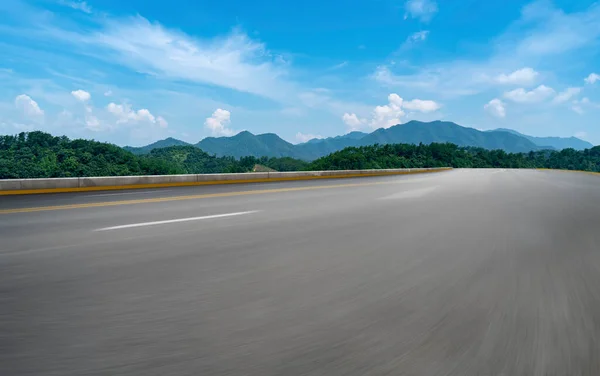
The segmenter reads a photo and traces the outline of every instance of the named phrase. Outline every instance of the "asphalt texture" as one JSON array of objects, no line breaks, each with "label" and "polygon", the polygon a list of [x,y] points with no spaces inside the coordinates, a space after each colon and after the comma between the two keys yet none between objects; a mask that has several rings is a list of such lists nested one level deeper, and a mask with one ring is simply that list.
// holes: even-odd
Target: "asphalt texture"
[{"label": "asphalt texture", "polygon": [[436,174],[130,191],[24,196],[0,196],[0,375],[345,375],[487,375],[491,376],[600,375],[600,177],[583,173],[524,170],[455,170]]}]

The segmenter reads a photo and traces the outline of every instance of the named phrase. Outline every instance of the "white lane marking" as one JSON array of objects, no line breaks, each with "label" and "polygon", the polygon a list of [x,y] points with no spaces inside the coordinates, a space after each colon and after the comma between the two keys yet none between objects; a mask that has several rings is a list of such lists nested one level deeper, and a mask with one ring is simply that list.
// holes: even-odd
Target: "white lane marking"
[{"label": "white lane marking", "polygon": [[429,187],[413,190],[405,191],[390,195],[390,196],[383,197],[380,199],[397,199],[418,198],[424,196],[434,191],[438,186],[432,186],[434,187]]},{"label": "white lane marking", "polygon": [[148,226],[167,224],[192,221],[210,219],[238,216],[250,214],[259,212],[257,211],[248,211],[244,212],[239,212],[222,214],[196,217],[181,218],[177,219],[158,221],[139,223],[109,227],[97,229],[94,231],[106,231]]},{"label": "white lane marking", "polygon": [[81,196],[83,197],[93,197],[112,196],[128,195],[141,194],[148,194],[158,192],[163,192],[172,191],[172,189],[166,190],[162,189],[160,190],[143,191],[133,192],[123,192],[115,193],[95,194],[91,194]]}]

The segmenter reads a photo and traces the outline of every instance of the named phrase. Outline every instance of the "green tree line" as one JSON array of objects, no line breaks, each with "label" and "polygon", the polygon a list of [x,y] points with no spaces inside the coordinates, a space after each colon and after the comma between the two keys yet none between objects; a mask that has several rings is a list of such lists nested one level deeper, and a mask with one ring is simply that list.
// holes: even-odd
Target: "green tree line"
[{"label": "green tree line", "polygon": [[290,158],[266,158],[244,157],[238,160],[232,157],[219,157],[213,156],[193,146],[175,146],[154,150],[146,155],[135,155],[115,145],[94,141],[78,139],[72,140],[64,136],[58,137],[38,131],[12,136],[0,136],[0,179],[21,178],[38,178],[102,176],[155,175],[248,172],[253,170],[255,165],[260,164],[279,171],[306,170],[308,163]]},{"label": "green tree line", "polygon": [[553,151],[549,150],[524,153],[508,153],[502,150],[491,150],[469,147],[462,147],[449,143],[433,143],[429,145],[397,144],[377,145],[358,147],[350,147],[313,161],[309,167],[313,170],[412,168],[437,167],[476,168],[540,168],[580,170],[600,172],[600,145],[581,151],[570,149],[564,149],[560,151]]},{"label": "green tree line", "polygon": [[491,150],[459,147],[450,143],[435,143],[428,145],[397,144],[350,147],[321,158],[310,163],[292,158],[243,157],[239,159],[231,157],[216,157],[192,146],[175,146],[157,149],[145,155],[135,155],[115,145],[94,141],[77,139],[71,140],[65,136],[55,137],[46,133],[37,131],[10,136],[0,136],[0,179],[19,178],[41,178],[64,177],[182,174],[242,172],[252,171],[257,164],[279,171],[357,169],[440,167],[479,168],[542,168],[583,170],[600,172],[600,146],[581,151],[570,149],[524,153],[507,153],[501,150]]}]

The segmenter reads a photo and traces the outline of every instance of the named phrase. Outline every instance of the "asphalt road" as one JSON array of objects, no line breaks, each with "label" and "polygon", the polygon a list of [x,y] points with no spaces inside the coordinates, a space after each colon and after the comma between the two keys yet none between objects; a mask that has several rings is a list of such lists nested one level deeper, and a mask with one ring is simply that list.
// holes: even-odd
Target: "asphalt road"
[{"label": "asphalt road", "polygon": [[425,175],[116,192],[0,197],[0,375],[344,375],[488,375],[493,376],[600,375],[600,176],[567,172],[496,170],[456,170]]}]

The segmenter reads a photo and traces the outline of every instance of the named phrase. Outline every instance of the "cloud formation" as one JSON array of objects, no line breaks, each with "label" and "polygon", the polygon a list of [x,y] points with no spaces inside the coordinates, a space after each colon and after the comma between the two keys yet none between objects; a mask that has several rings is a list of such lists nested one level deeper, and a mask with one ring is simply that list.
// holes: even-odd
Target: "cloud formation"
[{"label": "cloud formation", "polygon": [[410,101],[404,101],[402,106],[404,109],[426,113],[433,112],[438,110],[442,107],[436,102],[431,100],[425,100],[415,99]]},{"label": "cloud formation", "polygon": [[86,1],[70,1],[64,0],[60,2],[62,5],[67,6],[74,9],[79,10],[83,12],[88,14],[92,13],[92,9]]},{"label": "cloud formation", "polygon": [[402,118],[406,115],[404,110],[415,111],[423,113],[428,113],[436,111],[442,107],[436,101],[416,99],[406,101],[396,93],[392,93],[388,95],[388,102],[386,105],[376,106],[371,113],[371,120],[359,118],[355,113],[344,113],[342,119],[348,127],[350,131],[362,129],[368,125],[373,129],[386,128],[402,123]]},{"label": "cloud formation", "polygon": [[524,88],[520,88],[504,93],[504,97],[507,99],[517,103],[538,103],[543,101],[554,95],[555,91],[551,88],[544,85],[541,85],[536,88],[532,90],[528,91]]},{"label": "cloud formation", "polygon": [[554,97],[553,102],[553,103],[557,104],[564,103],[570,100],[581,92],[582,89],[578,87],[570,87],[559,93]]},{"label": "cloud formation", "polygon": [[[117,104],[110,102],[107,107],[107,111],[109,112],[117,118],[117,124],[125,123],[148,122],[153,124],[157,123],[157,119],[149,110],[144,108],[137,110],[133,110],[129,104]],[[159,117],[160,121],[159,125],[162,126],[167,124],[163,117]]]},{"label": "cloud formation", "polygon": [[158,23],[153,23],[140,16],[113,20],[107,23],[105,28],[90,35],[83,36],[80,41],[103,48],[107,52],[103,56],[138,71],[169,79],[182,80],[218,86],[282,101],[288,93],[293,92],[293,84],[286,80],[288,63],[282,58],[267,51],[265,45],[252,39],[241,31],[235,31],[230,34],[209,40],[203,40],[189,36],[181,31],[170,29]]},{"label": "cloud formation", "polygon": [[505,105],[500,99],[496,98],[491,100],[486,104],[484,105],[484,109],[490,114],[493,116],[500,118],[504,118],[506,116],[506,112]]},{"label": "cloud formation", "polygon": [[428,30],[424,30],[422,31],[416,32],[408,36],[408,37],[402,45],[400,50],[405,50],[411,48],[417,44],[426,40],[430,32]]},{"label": "cloud formation", "polygon": [[585,83],[589,84],[593,84],[600,80],[600,75],[596,73],[591,73],[589,76],[584,79]]},{"label": "cloud formation", "polygon": [[515,71],[509,74],[501,74],[495,77],[495,82],[505,85],[530,85],[534,83],[539,74],[532,68],[527,67]]},{"label": "cloud formation", "polygon": [[39,107],[38,103],[26,94],[21,94],[16,97],[14,102],[17,109],[20,111],[26,116],[30,118],[38,118],[43,117],[44,111]]},{"label": "cloud formation", "polygon": [[82,102],[85,102],[91,99],[91,97],[90,93],[83,90],[75,90],[77,91],[72,91],[71,94],[77,99]]},{"label": "cloud formation", "polygon": [[362,129],[367,120],[363,119],[359,119],[357,115],[353,113],[344,113],[342,117],[343,122],[347,125],[349,131],[353,131],[357,130]]},{"label": "cloud formation", "polygon": [[434,14],[438,11],[438,7],[436,2],[431,0],[408,0],[405,4],[405,10],[406,12],[404,18],[413,18],[418,19],[423,22],[427,22],[430,21]]},{"label": "cloud formation", "polygon": [[206,119],[204,124],[206,128],[210,130],[213,136],[232,136],[236,132],[229,128],[228,127],[230,123],[230,117],[231,115],[229,111],[219,108],[213,112],[212,116]]},{"label": "cloud formation", "polygon": [[373,112],[373,117],[370,123],[370,126],[375,129],[380,128],[387,128],[402,123],[401,119],[406,113],[402,110],[403,100],[398,94],[393,93],[388,96],[388,105],[376,106]]},{"label": "cloud formation", "polygon": [[96,116],[91,115],[87,115],[85,118],[85,127],[90,130],[96,132],[102,131],[108,128],[104,126]]},{"label": "cloud formation", "polygon": [[168,127],[168,123],[162,116],[158,116],[156,119],[156,123],[162,128],[166,128]]},{"label": "cloud formation", "polygon": [[499,35],[491,41],[491,55],[483,59],[453,59],[447,62],[423,64],[405,69],[399,69],[391,62],[380,64],[370,77],[378,84],[398,88],[402,90],[409,89],[417,95],[432,93],[448,98],[469,96],[484,92],[499,84],[523,87],[534,86],[540,75],[536,74],[534,67],[544,61],[545,69],[551,71],[564,69],[565,65],[577,61],[580,52],[592,50],[600,37],[600,3],[596,3],[580,11],[568,13],[555,7],[550,1],[537,1],[522,9],[520,18],[511,23],[503,34]]}]

